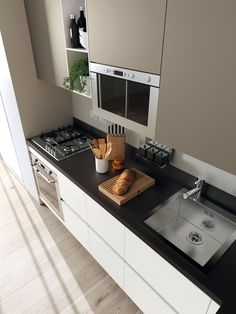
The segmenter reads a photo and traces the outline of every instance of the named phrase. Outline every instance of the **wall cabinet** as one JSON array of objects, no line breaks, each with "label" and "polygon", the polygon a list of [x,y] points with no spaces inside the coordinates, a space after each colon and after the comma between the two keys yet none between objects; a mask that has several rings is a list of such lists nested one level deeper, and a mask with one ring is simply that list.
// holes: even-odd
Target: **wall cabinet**
[{"label": "wall cabinet", "polygon": [[98,63],[110,65],[152,73],[160,74],[161,59],[164,30],[165,13],[166,9],[166,0],[149,0],[147,4],[141,0],[118,1],[114,0],[87,0],[89,38],[90,56],[90,61]]},{"label": "wall cabinet", "polygon": [[[73,63],[78,59],[88,59],[88,49],[77,49],[71,48],[70,37],[69,33],[70,17],[71,13],[76,15],[76,22],[79,16],[79,9],[81,5],[86,10],[85,0],[46,0],[33,2],[29,0],[25,0],[25,5],[31,38],[37,74],[38,78],[58,86],[63,87],[63,78],[67,76]],[[90,82],[86,93],[82,93],[82,95],[90,98]],[[81,94],[78,90],[74,90],[75,93]]]},{"label": "wall cabinet", "polygon": [[157,139],[183,152],[236,175],[235,153],[236,155],[235,139],[236,127],[235,123],[236,109],[235,103],[236,99],[236,90],[235,79],[236,65],[235,61],[236,49],[235,31],[236,25],[236,2],[232,0],[228,1],[212,0],[207,1],[181,0],[168,0],[165,34],[159,100],[157,120]]},{"label": "wall cabinet", "polygon": [[25,0],[25,5],[29,27],[37,74],[38,78],[61,87],[64,79],[61,79],[67,75],[67,64],[65,47],[64,38],[63,19],[60,0],[51,0],[35,1]]}]

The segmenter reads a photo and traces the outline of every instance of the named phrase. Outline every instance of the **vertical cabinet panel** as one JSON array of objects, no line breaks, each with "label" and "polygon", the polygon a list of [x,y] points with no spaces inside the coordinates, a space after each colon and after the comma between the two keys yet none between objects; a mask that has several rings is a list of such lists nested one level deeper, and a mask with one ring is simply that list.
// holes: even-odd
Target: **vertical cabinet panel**
[{"label": "vertical cabinet panel", "polygon": [[[188,0],[169,0],[167,10],[160,90],[157,120],[157,139],[181,151],[229,172],[236,174],[235,154],[236,150],[234,143],[236,130],[235,118],[236,114],[236,87],[235,80],[236,64],[235,60],[236,50],[236,39],[235,35],[236,23],[236,4],[234,0],[225,1],[217,0],[200,1]],[[221,149],[219,143],[223,143],[227,150]]]},{"label": "vertical cabinet panel", "polygon": [[98,237],[96,233],[89,229],[89,236],[90,240],[91,252],[90,252],[93,256],[98,262],[107,272],[119,285],[122,289],[123,287],[123,282],[124,264],[124,260],[119,257],[106,243]]},{"label": "vertical cabinet panel", "polygon": [[124,226],[116,219],[97,203],[89,197],[86,197],[87,207],[88,223],[109,245],[122,257],[124,257]]},{"label": "vertical cabinet panel", "polygon": [[210,303],[211,299],[188,279],[178,271],[164,259],[147,245],[126,228],[125,233],[125,259],[157,292],[179,312],[182,314],[205,314]]},{"label": "vertical cabinet panel", "polygon": [[55,0],[49,0],[37,1],[25,0],[25,5],[29,27],[35,62],[38,78],[40,79],[62,87],[63,79],[67,74],[67,66],[65,46],[64,35],[63,21],[61,5],[61,1]]},{"label": "vertical cabinet panel", "polygon": [[90,251],[89,237],[88,229],[89,230],[88,226],[85,224],[65,202],[62,202],[62,206],[63,210],[65,225],[68,229],[81,244],[89,251]]},{"label": "vertical cabinet panel", "polygon": [[124,279],[124,290],[127,294],[140,308],[144,313],[152,314],[163,313],[168,314],[172,314],[177,313],[158,295],[131,269],[127,264],[125,264]]},{"label": "vertical cabinet panel", "polygon": [[87,0],[89,36],[90,60],[99,63],[119,66],[126,68],[135,69],[146,72],[160,74],[160,69],[162,49],[165,16],[166,4],[166,0],[150,0],[147,2],[140,0],[131,0],[127,1],[123,0],[118,1],[116,0]]}]

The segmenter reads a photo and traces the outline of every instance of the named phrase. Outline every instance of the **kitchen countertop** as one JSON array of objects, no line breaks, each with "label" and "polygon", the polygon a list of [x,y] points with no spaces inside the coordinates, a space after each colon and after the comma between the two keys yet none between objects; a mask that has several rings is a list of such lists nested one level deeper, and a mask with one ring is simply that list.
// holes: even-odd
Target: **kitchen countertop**
[{"label": "kitchen countertop", "polygon": [[[98,174],[95,170],[95,165],[94,158],[90,150],[85,151],[62,161],[57,161],[28,139],[28,144],[39,153],[56,168],[121,222],[184,275],[188,278],[218,303],[222,305],[217,313],[236,313],[236,307],[234,304],[234,296],[236,289],[236,241],[231,246],[212,268],[206,272],[202,270],[193,263],[174,248],[166,243],[156,235],[144,228],[140,222],[147,214],[151,210],[184,186],[189,187],[193,186],[195,178],[172,166],[169,166],[163,169],[146,164],[135,157],[135,149],[128,145],[126,147],[126,166],[136,168],[155,178],[156,184],[127,203],[120,207],[98,190],[98,185],[103,182],[116,175],[117,173],[114,169],[110,169],[108,173],[104,174]],[[230,197],[229,203],[236,202],[234,198]]]}]

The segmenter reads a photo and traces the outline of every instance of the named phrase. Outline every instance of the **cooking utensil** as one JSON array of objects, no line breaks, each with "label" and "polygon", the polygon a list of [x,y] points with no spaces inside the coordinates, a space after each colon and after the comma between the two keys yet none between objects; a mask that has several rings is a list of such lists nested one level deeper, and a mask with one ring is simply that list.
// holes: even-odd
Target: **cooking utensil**
[{"label": "cooking utensil", "polygon": [[96,148],[92,148],[92,150],[96,158],[101,159],[102,157],[102,155],[100,149]]},{"label": "cooking utensil", "polygon": [[100,144],[105,144],[106,142],[104,138],[101,138],[97,139],[98,146]]},{"label": "cooking utensil", "polygon": [[112,144],[113,143],[109,142],[107,144],[107,149],[105,155],[104,159],[105,158],[106,160],[109,156],[112,150]]},{"label": "cooking utensil", "polygon": [[94,138],[93,137],[92,143],[95,148],[98,148],[98,144],[96,139]]},{"label": "cooking utensil", "polygon": [[103,144],[99,144],[99,149],[101,153],[103,160],[105,158],[105,154],[107,149],[107,144],[105,143],[101,143]]}]

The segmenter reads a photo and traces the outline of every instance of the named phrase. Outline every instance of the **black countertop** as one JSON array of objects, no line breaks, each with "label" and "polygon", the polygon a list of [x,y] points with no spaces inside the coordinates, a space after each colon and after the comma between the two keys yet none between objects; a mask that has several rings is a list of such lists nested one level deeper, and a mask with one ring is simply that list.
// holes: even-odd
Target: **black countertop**
[{"label": "black countertop", "polygon": [[[110,169],[108,173],[104,174],[98,174],[95,170],[95,165],[94,158],[90,150],[85,151],[62,161],[57,161],[29,140],[28,144],[39,153],[56,168],[96,201],[123,224],[151,247],[159,254],[218,303],[222,304],[218,313],[236,313],[236,307],[234,304],[234,294],[236,294],[236,241],[211,269],[206,272],[202,270],[189,260],[184,257],[183,254],[143,227],[140,222],[145,215],[156,206],[183,187],[192,187],[195,178],[172,166],[169,166],[163,169],[148,165],[135,158],[135,149],[128,145],[126,151],[126,167],[132,166],[149,175],[156,178],[156,184],[127,203],[121,206],[117,205],[98,190],[98,185],[117,174],[114,169]],[[236,199],[229,196],[228,204],[234,202]],[[209,188],[209,195],[211,195],[211,188]]]}]

